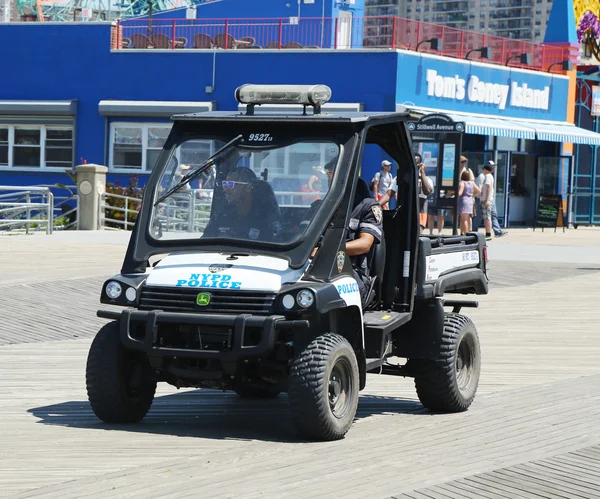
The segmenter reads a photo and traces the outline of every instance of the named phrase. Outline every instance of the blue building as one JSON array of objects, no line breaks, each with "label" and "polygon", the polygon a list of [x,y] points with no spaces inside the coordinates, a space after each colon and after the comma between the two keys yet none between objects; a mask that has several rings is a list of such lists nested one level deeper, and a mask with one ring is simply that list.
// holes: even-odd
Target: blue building
[{"label": "blue building", "polygon": [[[3,65],[13,73],[0,83],[0,185],[37,185],[68,181],[64,170],[84,162],[102,164],[109,167],[109,181],[125,184],[132,175],[137,175],[142,186],[170,129],[170,115],[180,112],[239,109],[233,91],[244,83],[297,84],[323,83],[332,87],[333,97],[328,109],[376,111],[408,110],[416,117],[439,111],[467,124],[462,147],[474,171],[490,158],[497,162],[497,208],[504,225],[532,225],[539,193],[558,193],[568,197],[572,159],[566,143],[600,144],[600,135],[580,129],[567,122],[571,80],[562,74],[528,70],[405,50],[354,48],[353,35],[342,44],[333,30],[323,48],[240,50],[235,47],[194,49],[190,45],[191,36],[180,49],[122,49],[121,41],[129,25],[155,29],[161,24],[175,26],[175,33],[208,22],[194,17],[215,8],[213,25],[233,4],[236,17],[246,14],[241,0],[221,0],[197,6],[195,14],[185,10],[139,20],[119,26],[104,24],[12,24],[0,26],[0,43],[11,49],[4,54]],[[326,3],[326,14],[309,12],[315,23],[327,27],[362,12],[362,1]],[[385,157],[378,149],[365,150],[362,175],[370,180]],[[414,137],[430,168],[436,168],[440,159],[439,147]],[[297,3],[276,1],[282,16]],[[323,9],[323,3],[302,2],[300,9]],[[237,43],[243,33],[241,19],[237,19],[239,33],[229,32]],[[312,29],[308,23],[299,33],[305,35]],[[257,28],[253,19],[244,29]],[[219,29],[224,28],[226,19],[219,21]],[[227,30],[236,23],[227,21]]]}]

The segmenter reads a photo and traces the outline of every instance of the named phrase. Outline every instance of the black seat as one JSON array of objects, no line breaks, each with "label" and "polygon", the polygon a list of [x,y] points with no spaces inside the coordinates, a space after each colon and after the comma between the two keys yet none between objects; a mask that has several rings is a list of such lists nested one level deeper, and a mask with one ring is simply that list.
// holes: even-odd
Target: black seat
[{"label": "black seat", "polygon": [[383,231],[382,230],[381,240],[379,244],[374,245],[372,258],[370,263],[369,272],[369,276],[375,279],[373,285],[374,293],[375,291],[374,297],[369,304],[368,308],[371,309],[377,306],[382,300],[382,295],[386,258],[386,245]]},{"label": "black seat", "polygon": [[356,191],[355,196],[355,206],[362,201],[367,198],[372,197],[369,187],[366,181],[361,177],[359,177],[357,183]]},{"label": "black seat", "polygon": [[[369,310],[374,308],[382,301],[382,287],[385,268],[386,254],[386,249],[384,236],[382,230],[381,240],[379,244],[375,244],[373,248],[373,252],[369,262],[369,276],[371,279],[371,286],[367,294],[365,301],[365,310]],[[363,178],[359,177],[357,184],[355,196],[355,206],[366,198],[372,197],[368,184]]]}]

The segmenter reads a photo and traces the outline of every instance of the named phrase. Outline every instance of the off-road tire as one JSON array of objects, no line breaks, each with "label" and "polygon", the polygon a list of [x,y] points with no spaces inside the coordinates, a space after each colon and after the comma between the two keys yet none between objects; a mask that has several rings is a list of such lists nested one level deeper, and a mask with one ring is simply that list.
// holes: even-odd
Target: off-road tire
[{"label": "off-road tire", "polygon": [[415,384],[419,400],[428,409],[435,412],[453,413],[467,410],[475,397],[479,380],[481,365],[480,345],[475,326],[469,317],[453,313],[445,313],[444,324],[440,350],[438,359],[434,361],[416,361]]},{"label": "off-road tire", "polygon": [[152,369],[146,356],[142,354],[126,350],[121,343],[119,335],[119,326],[117,322],[112,322],[102,327],[92,343],[88,356],[86,370],[86,383],[89,402],[94,412],[98,418],[107,423],[135,423],[143,419],[152,405],[157,383]]},{"label": "off-road tire", "polygon": [[290,369],[288,394],[292,418],[298,430],[304,438],[329,441],[343,438],[352,425],[357,409],[359,394],[359,370],[355,353],[349,342],[338,334],[326,333],[313,340],[293,361]]}]

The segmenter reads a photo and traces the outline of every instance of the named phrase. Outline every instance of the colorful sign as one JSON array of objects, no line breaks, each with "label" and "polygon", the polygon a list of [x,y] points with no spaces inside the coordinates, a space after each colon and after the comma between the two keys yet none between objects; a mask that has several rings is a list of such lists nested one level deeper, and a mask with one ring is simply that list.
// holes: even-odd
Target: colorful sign
[{"label": "colorful sign", "polygon": [[600,116],[600,86],[596,85],[592,87],[592,96],[591,115],[594,116]]},{"label": "colorful sign", "polygon": [[569,96],[569,79],[563,75],[498,66],[470,61],[452,60],[427,54],[398,52],[397,104],[453,112],[465,112],[486,115],[530,119],[565,121],[567,117],[567,107]]}]

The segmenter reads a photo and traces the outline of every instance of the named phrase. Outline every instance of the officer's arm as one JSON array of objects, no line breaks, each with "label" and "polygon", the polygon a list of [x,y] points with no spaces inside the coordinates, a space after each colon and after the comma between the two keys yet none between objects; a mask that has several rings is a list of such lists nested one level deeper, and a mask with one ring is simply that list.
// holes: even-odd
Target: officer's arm
[{"label": "officer's arm", "polygon": [[373,235],[362,231],[359,235],[358,239],[353,240],[346,243],[346,251],[349,256],[355,256],[365,254],[369,252],[375,240]]},{"label": "officer's arm", "polygon": [[393,195],[397,193],[392,189],[389,189],[378,202],[382,206],[388,203]]}]

